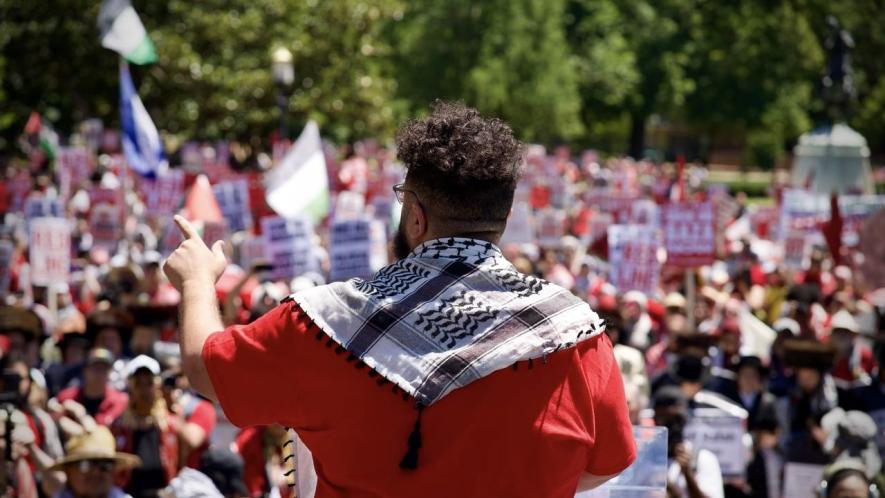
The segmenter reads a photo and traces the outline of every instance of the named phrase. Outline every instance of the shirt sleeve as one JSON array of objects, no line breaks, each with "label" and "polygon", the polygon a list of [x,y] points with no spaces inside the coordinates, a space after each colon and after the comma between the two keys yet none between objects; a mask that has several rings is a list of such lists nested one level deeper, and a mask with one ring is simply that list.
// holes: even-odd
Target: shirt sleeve
[{"label": "shirt sleeve", "polygon": [[202,356],[215,392],[223,410],[230,421],[240,427],[278,423],[291,426],[300,406],[296,389],[287,388],[299,380],[295,367],[299,346],[309,326],[309,320],[292,301],[279,305],[249,325],[235,325],[211,335],[204,344]]},{"label": "shirt sleeve", "polygon": [[214,406],[210,403],[201,399],[193,412],[186,422],[188,423],[192,423],[202,428],[208,437],[215,428],[217,417]]},{"label": "shirt sleeve", "polygon": [[633,435],[623,383],[617,363],[614,358],[610,342],[607,349],[601,348],[601,353],[610,356],[607,379],[600,384],[601,389],[595,396],[593,408],[595,439],[593,446],[589,450],[588,461],[585,471],[596,476],[606,476],[618,474],[631,465],[636,458],[636,445]]}]

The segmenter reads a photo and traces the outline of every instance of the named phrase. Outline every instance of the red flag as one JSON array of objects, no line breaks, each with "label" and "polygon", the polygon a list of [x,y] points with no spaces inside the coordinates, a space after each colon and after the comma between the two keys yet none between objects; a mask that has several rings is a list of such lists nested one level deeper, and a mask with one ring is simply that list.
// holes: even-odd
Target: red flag
[{"label": "red flag", "polygon": [[840,213],[838,199],[838,194],[834,191],[831,195],[830,200],[831,214],[830,221],[823,223],[821,229],[833,259],[834,265],[841,265],[841,238],[843,226],[843,221]]},{"label": "red flag", "polygon": [[24,133],[29,135],[33,135],[39,133],[42,127],[41,118],[39,113],[35,111],[32,111],[26,124],[24,129]]},{"label": "red flag", "polygon": [[223,221],[223,216],[207,177],[204,175],[199,175],[193,185],[188,195],[184,205],[186,218],[191,221],[198,221],[219,223]]}]

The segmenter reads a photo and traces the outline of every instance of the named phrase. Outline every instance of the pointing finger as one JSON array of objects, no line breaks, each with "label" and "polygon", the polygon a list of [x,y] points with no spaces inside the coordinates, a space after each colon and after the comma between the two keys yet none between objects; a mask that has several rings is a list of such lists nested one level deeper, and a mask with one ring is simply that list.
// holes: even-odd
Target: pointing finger
[{"label": "pointing finger", "polygon": [[191,224],[183,217],[179,215],[175,215],[174,220],[185,239],[198,239],[200,238],[197,232]]}]

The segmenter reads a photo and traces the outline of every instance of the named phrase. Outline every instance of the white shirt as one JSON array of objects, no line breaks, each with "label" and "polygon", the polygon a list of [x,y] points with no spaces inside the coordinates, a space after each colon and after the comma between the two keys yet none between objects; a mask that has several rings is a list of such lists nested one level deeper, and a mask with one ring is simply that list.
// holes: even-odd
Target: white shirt
[{"label": "white shirt", "polygon": [[[723,480],[718,459],[713,453],[705,449],[698,449],[693,463],[695,479],[701,491],[705,494],[707,498],[724,498]],[[687,496],[687,488],[685,478],[679,465],[674,459],[669,459],[668,476],[668,483],[672,484],[682,492],[683,496]]]}]

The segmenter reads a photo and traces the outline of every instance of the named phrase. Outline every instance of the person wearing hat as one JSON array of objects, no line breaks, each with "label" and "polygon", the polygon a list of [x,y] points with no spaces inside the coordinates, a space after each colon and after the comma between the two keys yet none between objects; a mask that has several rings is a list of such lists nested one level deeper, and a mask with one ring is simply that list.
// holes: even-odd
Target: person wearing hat
[{"label": "person wearing hat", "polygon": [[141,459],[142,465],[127,475],[125,489],[135,498],[156,496],[157,492],[165,487],[177,473],[179,466],[180,445],[178,433],[181,423],[177,416],[169,411],[161,392],[160,365],[156,360],[145,355],[139,355],[127,364],[126,375],[129,394],[129,402],[125,411],[110,425],[120,450],[135,454]]},{"label": "person wearing hat", "polygon": [[53,494],[53,498],[132,498],[114,485],[115,472],[136,468],[142,463],[136,455],[116,451],[115,438],[105,426],[97,426],[90,432],[84,432],[69,439],[66,445],[66,455],[56,461],[49,470],[63,473],[64,488]]},{"label": "person wearing hat", "polygon": [[785,430],[787,459],[799,463],[824,464],[829,462],[829,457],[824,449],[825,435],[821,425],[823,416],[838,405],[838,395],[835,383],[829,372],[832,367],[835,352],[830,345],[806,339],[792,339],[785,341],[785,362],[793,370],[792,385],[788,395],[779,400],[778,410]]},{"label": "person wearing hat", "polygon": [[14,354],[26,358],[30,366],[36,366],[38,361],[38,344],[44,333],[43,323],[37,314],[30,310],[19,306],[6,305],[0,307],[0,334],[8,340],[9,345],[5,349],[8,354]]},{"label": "person wearing hat", "polygon": [[93,348],[88,355],[82,373],[82,384],[61,390],[56,398],[60,401],[73,400],[84,406],[88,414],[95,418],[98,423],[107,426],[111,424],[126,408],[129,399],[126,394],[115,389],[110,384],[110,374],[114,364],[114,357],[109,350],[102,348]]},{"label": "person wearing hat", "polygon": [[876,367],[876,360],[871,349],[859,341],[860,333],[860,327],[853,315],[843,308],[833,315],[830,326],[831,331],[830,342],[836,349],[836,358],[832,373],[834,378],[849,385],[856,384],[865,385],[871,383],[871,377]]},{"label": "person wearing hat", "polygon": [[670,496],[681,496],[691,498],[723,498],[724,488],[720,465],[717,456],[707,449],[694,447],[684,440],[684,430],[689,420],[689,401],[682,389],[676,386],[664,386],[654,394],[652,401],[655,425],[668,428],[668,457],[667,488]]},{"label": "person wearing hat", "polygon": [[863,462],[850,458],[840,460],[825,468],[817,493],[817,498],[878,498],[880,495],[877,487],[866,473]]},{"label": "person wearing hat", "polygon": [[882,461],[877,446],[877,425],[871,416],[860,411],[852,410],[846,411],[841,408],[834,408],[822,418],[821,425],[826,435],[826,440],[824,446],[834,461],[851,458],[860,460],[864,465],[867,477],[873,478],[882,471]]},{"label": "person wearing hat", "polygon": [[777,397],[785,396],[792,386],[792,380],[789,372],[784,360],[785,356],[784,346],[784,342],[789,339],[794,339],[800,336],[800,325],[794,320],[790,318],[782,318],[777,320],[771,325],[776,334],[774,342],[772,343],[769,364],[770,377],[769,382],[769,390]]}]

